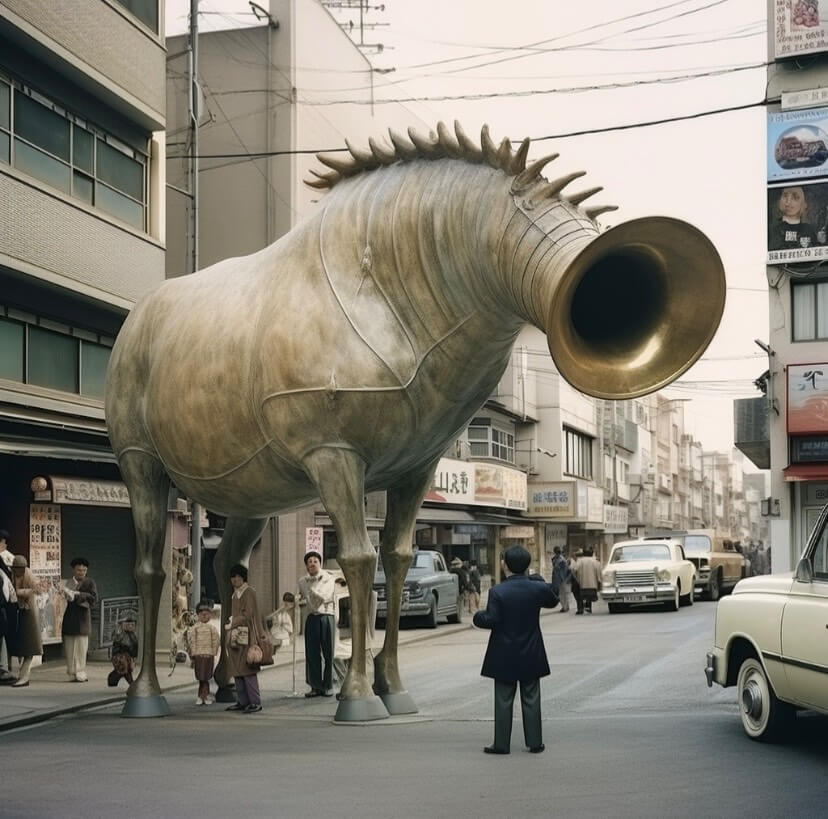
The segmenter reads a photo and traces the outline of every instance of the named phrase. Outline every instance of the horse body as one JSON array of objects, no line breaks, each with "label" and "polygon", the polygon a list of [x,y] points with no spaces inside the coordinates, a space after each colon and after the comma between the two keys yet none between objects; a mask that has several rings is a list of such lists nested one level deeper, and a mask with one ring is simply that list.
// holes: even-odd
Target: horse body
[{"label": "horse body", "polygon": [[[247,560],[268,516],[320,498],[334,523],[340,545],[339,561],[351,590],[354,653],[337,716],[364,720],[417,710],[401,683],[397,663],[398,618],[416,515],[442,453],[493,391],[506,366],[519,328],[528,320],[545,330],[565,279],[599,234],[593,219],[559,192],[577,173],[548,184],[539,174],[547,159],[525,168],[527,141],[514,156],[506,140],[495,153],[484,128],[482,147],[457,160],[459,146],[446,140],[402,148],[407,162],[380,152],[382,171],[355,174],[353,167],[334,162],[347,178],[326,197],[317,212],[270,247],[248,257],[226,260],[196,274],[167,281],[131,312],[114,346],[107,380],[106,411],[111,440],[130,493],[136,528],[136,575],[144,611],[142,672],[131,688],[125,714],[164,714],[154,665],[155,631],[163,574],[161,562],[169,478],[192,499],[229,518],[215,564],[224,607],[229,607],[228,567]],[[389,597],[385,645],[375,661],[373,691],[365,668],[365,633],[376,555],[367,535],[362,498],[366,491],[388,489],[388,508],[381,547]],[[581,336],[574,332],[561,343],[562,355],[577,358]],[[636,359],[652,355],[651,344]],[[637,380],[628,390],[643,392]],[[358,164],[367,160],[351,150]]]}]

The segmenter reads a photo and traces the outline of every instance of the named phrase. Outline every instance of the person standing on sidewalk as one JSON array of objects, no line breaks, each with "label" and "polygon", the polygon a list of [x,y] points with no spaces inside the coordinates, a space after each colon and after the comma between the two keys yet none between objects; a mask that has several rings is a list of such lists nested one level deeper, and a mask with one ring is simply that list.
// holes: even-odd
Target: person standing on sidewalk
[{"label": "person standing on sidewalk", "polygon": [[572,574],[567,559],[563,556],[561,546],[555,546],[553,550],[552,571],[551,585],[558,595],[561,605],[561,612],[569,612],[569,594]]},{"label": "person standing on sidewalk", "polygon": [[559,600],[549,584],[532,580],[525,574],[531,561],[530,553],[521,546],[511,546],[501,556],[501,571],[505,580],[490,590],[486,609],[476,612],[473,619],[474,625],[491,631],[481,674],[494,679],[494,743],[482,749],[489,754],[509,754],[510,748],[514,697],[519,683],[525,743],[531,753],[543,752],[540,694],[540,679],[550,673],[539,623],[540,608],[554,608]]},{"label": "person standing on sidewalk", "polygon": [[132,671],[134,671],[138,654],[138,637],[136,631],[137,616],[133,610],[128,610],[121,617],[113,636],[113,643],[111,649],[111,661],[114,669],[108,675],[107,683],[109,687],[116,687],[123,677],[127,682],[130,686],[133,681]]},{"label": "person standing on sidewalk", "polygon": [[230,568],[230,582],[234,589],[231,600],[231,618],[226,630],[227,634],[227,662],[229,673],[234,677],[237,701],[234,705],[224,709],[228,711],[239,711],[247,714],[260,712],[262,708],[258,678],[259,665],[251,665],[248,661],[248,653],[251,646],[260,645],[264,628],[259,612],[255,591],[248,584],[248,569],[239,563]]},{"label": "person standing on sidewalk", "polygon": [[0,685],[13,683],[16,679],[12,672],[11,657],[15,656],[13,643],[17,632],[17,620],[18,614],[17,601],[12,572],[12,563],[15,555],[8,549],[9,532],[4,529],[0,529]]},{"label": "person standing on sidewalk", "polygon": [[195,704],[200,706],[213,704],[214,700],[210,693],[210,680],[213,676],[215,657],[218,651],[220,643],[219,632],[211,622],[213,607],[212,600],[203,600],[198,603],[196,610],[198,620],[187,632],[187,642],[196,680],[200,683]]},{"label": "person standing on sidewalk", "polygon": [[592,603],[598,600],[598,591],[602,582],[602,568],[600,563],[594,556],[592,548],[585,548],[583,557],[578,560],[574,571],[580,590],[579,607],[575,614],[592,613]]},{"label": "person standing on sidewalk", "polygon": [[468,575],[469,591],[468,599],[469,603],[469,612],[474,614],[480,607],[481,583],[481,578],[476,559],[469,561]]},{"label": "person standing on sidewalk", "polygon": [[304,697],[332,696],[333,672],[335,601],[335,584],[333,576],[321,567],[321,554],[309,550],[304,557],[307,574],[299,579],[300,601],[309,607],[304,632],[306,675],[306,681],[311,689]]},{"label": "person standing on sidewalk", "polygon": [[85,557],[74,557],[71,563],[73,574],[62,590],[67,600],[67,606],[64,614],[61,628],[68,675],[71,681],[84,682],[88,680],[86,666],[89,636],[91,628],[91,609],[97,605],[98,594],[95,582],[88,574],[89,562]]},{"label": "person standing on sidewalk", "polygon": [[42,645],[36,595],[38,588],[38,582],[29,570],[26,558],[20,554],[13,558],[12,568],[18,609],[18,629],[15,641],[15,652],[21,664],[17,680],[13,683],[13,687],[29,686],[29,675],[33,657],[42,655]]}]

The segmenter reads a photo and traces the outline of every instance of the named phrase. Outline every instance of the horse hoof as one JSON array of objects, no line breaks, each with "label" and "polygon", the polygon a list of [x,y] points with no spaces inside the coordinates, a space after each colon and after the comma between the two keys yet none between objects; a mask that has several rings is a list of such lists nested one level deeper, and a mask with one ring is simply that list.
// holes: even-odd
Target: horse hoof
[{"label": "horse hoof", "polygon": [[127,696],[125,704],[121,714],[122,717],[131,718],[147,718],[168,716],[171,712],[168,704],[165,698],[160,695],[153,695],[149,696]]},{"label": "horse hoof", "polygon": [[365,698],[355,699],[340,699],[334,720],[336,722],[359,722],[379,720],[389,718],[389,713],[379,696],[370,696]]},{"label": "horse hoof", "polygon": [[380,697],[390,716],[418,713],[418,708],[410,694],[406,691],[380,694]]}]

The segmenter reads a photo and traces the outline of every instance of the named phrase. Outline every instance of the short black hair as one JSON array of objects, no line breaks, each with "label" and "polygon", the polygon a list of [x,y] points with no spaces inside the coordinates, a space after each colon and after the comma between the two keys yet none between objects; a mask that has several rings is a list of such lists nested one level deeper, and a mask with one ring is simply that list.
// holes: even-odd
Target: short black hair
[{"label": "short black hair", "polygon": [[291,603],[295,602],[295,597],[293,593],[289,592],[285,592],[282,597],[282,601]]},{"label": "short black hair", "polygon": [[10,536],[9,532],[8,531],[4,529],[0,529],[0,540],[9,540]]},{"label": "short black hair", "polygon": [[562,548],[559,546],[555,546],[553,549],[553,553],[559,556],[562,552]]},{"label": "short black hair", "polygon": [[322,557],[320,553],[316,551],[309,551],[305,553],[303,560],[306,566],[310,557],[316,557],[321,564],[322,560]]},{"label": "short black hair", "polygon": [[509,571],[515,574],[523,574],[529,566],[531,562],[531,555],[523,546],[515,545],[506,549],[503,555],[503,559]]},{"label": "short black hair", "polygon": [[82,565],[88,568],[90,564],[88,559],[84,557],[76,557],[71,560],[70,566],[74,568],[77,565]]},{"label": "short black hair", "polygon": [[213,608],[213,601],[205,598],[200,601],[196,607],[196,613],[200,613],[202,611],[207,611],[212,612]]},{"label": "short black hair", "polygon": [[240,576],[246,583],[248,579],[248,568],[241,564],[235,564],[230,568],[229,573],[229,577]]}]

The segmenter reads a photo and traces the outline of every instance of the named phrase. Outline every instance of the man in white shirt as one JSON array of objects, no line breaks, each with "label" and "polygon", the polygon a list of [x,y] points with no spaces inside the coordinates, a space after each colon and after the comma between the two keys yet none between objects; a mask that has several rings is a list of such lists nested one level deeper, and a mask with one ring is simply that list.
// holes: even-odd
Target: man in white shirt
[{"label": "man in white shirt", "polygon": [[334,643],[335,585],[333,576],[322,568],[320,554],[316,552],[307,552],[304,558],[307,574],[299,580],[300,603],[309,606],[304,632],[306,663],[306,681],[311,689],[305,697],[332,696],[332,670]]},{"label": "man in white shirt", "polygon": [[6,684],[13,683],[16,679],[11,671],[12,642],[16,633],[17,617],[17,599],[12,578],[11,566],[15,555],[8,548],[9,532],[0,528],[0,684]]}]

